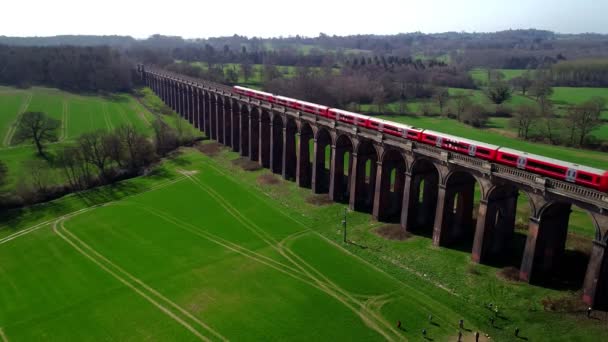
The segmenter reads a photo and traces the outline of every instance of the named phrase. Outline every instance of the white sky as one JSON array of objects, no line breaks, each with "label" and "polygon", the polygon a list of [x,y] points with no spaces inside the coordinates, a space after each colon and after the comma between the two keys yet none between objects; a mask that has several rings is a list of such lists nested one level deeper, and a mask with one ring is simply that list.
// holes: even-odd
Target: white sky
[{"label": "white sky", "polygon": [[94,0],[2,0],[0,7],[0,35],[13,36],[46,36],[63,34],[129,35],[139,38],[145,38],[152,34],[177,35],[187,38],[221,36],[236,34],[262,37],[295,35],[316,36],[321,32],[340,35],[364,33],[385,34],[420,31],[427,33],[451,31],[486,32],[515,28],[532,28],[545,29],[563,33],[576,33],[587,32],[608,33],[608,0],[385,0],[350,1],[314,0],[284,1],[278,0],[215,0],[211,1],[175,0]]}]

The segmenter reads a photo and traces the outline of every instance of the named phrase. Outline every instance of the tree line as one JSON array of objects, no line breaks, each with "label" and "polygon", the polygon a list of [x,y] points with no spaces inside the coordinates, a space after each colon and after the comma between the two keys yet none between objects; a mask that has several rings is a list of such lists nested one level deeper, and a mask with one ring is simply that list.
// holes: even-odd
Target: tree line
[{"label": "tree line", "polygon": [[106,46],[88,47],[67,46],[49,47],[14,46],[0,45],[0,83],[22,87],[28,87],[32,85],[44,85],[77,92],[110,91],[129,91],[133,85],[133,72],[132,63],[118,51]]}]

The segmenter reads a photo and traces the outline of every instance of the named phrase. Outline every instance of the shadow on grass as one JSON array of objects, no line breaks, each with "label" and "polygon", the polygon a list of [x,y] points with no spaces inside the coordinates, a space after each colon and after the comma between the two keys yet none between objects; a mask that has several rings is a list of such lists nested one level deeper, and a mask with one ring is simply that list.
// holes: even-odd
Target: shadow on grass
[{"label": "shadow on grass", "polygon": [[[18,229],[23,222],[37,222],[45,218],[53,218],[64,215],[72,211],[121,199],[127,196],[138,194],[149,189],[149,185],[144,184],[137,182],[132,178],[112,184],[97,187],[83,191],[70,194],[51,201],[25,207],[8,210],[0,214],[0,225],[5,225],[11,229]],[[149,180],[158,181],[169,180],[173,178],[173,174],[163,167],[158,167],[144,177]]]}]

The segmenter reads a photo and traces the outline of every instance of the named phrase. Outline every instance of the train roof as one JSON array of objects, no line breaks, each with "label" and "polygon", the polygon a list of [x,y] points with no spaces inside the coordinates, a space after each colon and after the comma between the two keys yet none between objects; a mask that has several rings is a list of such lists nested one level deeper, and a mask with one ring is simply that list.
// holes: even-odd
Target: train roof
[{"label": "train roof", "polygon": [[499,151],[517,155],[522,155],[528,158],[533,158],[533,159],[562,166],[596,174],[602,174],[607,171],[603,170],[578,164],[542,156],[534,154],[505,147],[500,147]]},{"label": "train roof", "polygon": [[393,121],[389,120],[382,119],[380,118],[370,117],[370,120],[372,120],[383,123],[384,124],[388,124],[396,127],[410,130],[414,130],[420,132],[424,131],[423,130],[423,129],[416,127]]},{"label": "train roof", "polygon": [[241,90],[248,91],[264,95],[269,96],[275,96],[271,93],[269,93],[253,89],[239,86],[234,86],[235,89],[239,89]]},{"label": "train roof", "polygon": [[461,137],[451,135],[443,133],[430,130],[424,130],[424,133],[428,133],[448,139],[467,143],[473,145],[484,147],[486,148],[495,150],[499,148],[499,146],[482,142]]},{"label": "train roof", "polygon": [[364,115],[348,111],[335,108],[331,108],[330,110],[335,112],[339,114],[348,115],[366,119],[370,117],[365,115]]},{"label": "train roof", "polygon": [[315,107],[321,108],[328,109],[329,107],[321,105],[314,103],[309,102],[300,100],[296,100],[297,103],[304,105]]},{"label": "train roof", "polygon": [[279,95],[277,95],[276,98],[280,100],[285,100],[290,101],[299,102],[299,100],[292,98]]}]

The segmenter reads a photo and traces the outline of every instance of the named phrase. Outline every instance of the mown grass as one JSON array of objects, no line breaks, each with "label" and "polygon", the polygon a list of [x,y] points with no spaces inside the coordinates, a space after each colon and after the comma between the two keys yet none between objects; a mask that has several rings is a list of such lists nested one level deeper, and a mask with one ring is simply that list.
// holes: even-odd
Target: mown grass
[{"label": "mown grass", "polygon": [[[382,336],[363,321],[359,314],[380,325],[381,332],[393,338],[415,338],[422,328],[427,328],[431,337],[441,339],[454,335],[456,321],[464,316],[421,291],[406,286],[398,280],[350,253],[308,227],[308,222],[295,212],[241,183],[213,160],[191,151],[164,165],[163,179],[179,179],[169,186],[145,193],[141,183],[152,180],[137,179],[124,182],[125,190],[117,193],[107,189],[113,202],[65,220],[64,227],[84,243],[76,242],[80,250],[63,240],[49,225],[13,240],[0,242],[0,253],[3,257],[2,274],[11,286],[0,294],[4,304],[0,310],[0,326],[11,341],[39,339],[91,338],[121,339],[126,337],[183,340],[193,339],[189,332],[101,267],[100,263],[129,279],[143,292],[150,294],[144,287],[144,283],[167,299],[164,304],[179,316],[177,305],[228,339],[316,339],[381,340]],[[406,330],[397,330],[394,325],[401,313],[382,314],[381,305],[394,300],[407,308]],[[32,222],[88,205],[83,202],[50,214],[44,206],[22,215],[21,220]],[[190,179],[178,175],[178,168],[199,172]],[[440,326],[430,326],[425,322],[429,312],[433,313]],[[98,194],[84,193],[81,198],[92,196],[99,204]],[[79,202],[75,195],[55,202],[67,201]],[[83,249],[99,263],[94,263],[82,253]],[[203,335],[210,336],[208,330],[195,326]],[[431,306],[418,306],[419,301],[426,301]],[[16,229],[0,232],[5,237]],[[36,253],[21,253],[32,248]],[[118,197],[139,193],[129,198]]]}]

